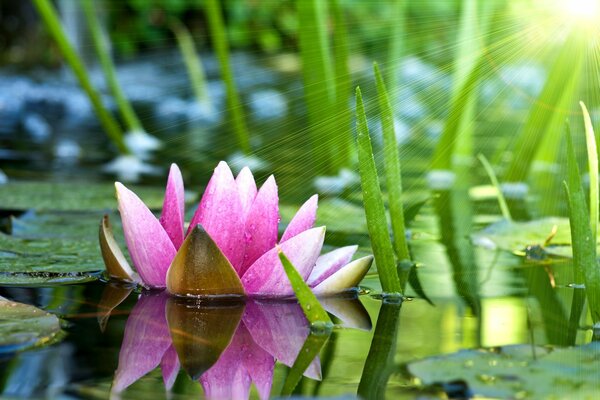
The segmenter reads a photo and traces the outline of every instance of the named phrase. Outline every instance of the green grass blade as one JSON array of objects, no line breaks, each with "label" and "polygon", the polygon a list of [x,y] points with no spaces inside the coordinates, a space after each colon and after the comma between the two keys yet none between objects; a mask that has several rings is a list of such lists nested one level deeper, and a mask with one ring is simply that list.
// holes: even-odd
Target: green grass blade
[{"label": "green grass blade", "polygon": [[381,399],[385,398],[385,391],[388,379],[391,372],[390,368],[393,364],[398,333],[398,329],[401,306],[401,302],[388,302],[384,301],[381,306],[379,313],[375,330],[367,358],[363,370],[358,388],[357,394],[362,398],[367,399]]},{"label": "green grass blade", "polygon": [[398,151],[398,146],[394,126],[393,112],[385,85],[377,64],[375,63],[373,68],[376,79],[380,114],[383,135],[384,153],[385,171],[388,195],[389,210],[394,240],[394,250],[399,261],[411,259],[406,238],[404,213],[402,199],[401,166]]},{"label": "green grass blade", "polygon": [[486,171],[492,184],[497,192],[497,196],[498,202],[503,216],[507,221],[512,221],[512,217],[508,206],[495,173],[491,165],[483,154],[479,154],[478,158],[481,163]]},{"label": "green grass blade", "polygon": [[87,95],[107,135],[120,152],[129,155],[130,151],[124,142],[122,130],[116,121],[104,106],[100,96],[93,86],[83,63],[68,39],[62,27],[56,11],[49,0],[33,0],[33,3],[40,15],[46,27],[58,46],[63,56],[78,80],[80,85]]},{"label": "green grass blade", "polygon": [[571,238],[573,250],[573,261],[576,279],[581,280],[585,283],[587,296],[594,323],[600,322],[600,270],[596,257],[596,243],[592,239],[592,234],[589,214],[582,185],[578,166],[570,132],[567,132],[568,178],[564,185],[569,207],[569,215],[571,230]]},{"label": "green grass blade", "polygon": [[189,76],[196,99],[199,103],[209,104],[210,102],[206,86],[206,76],[201,61],[199,57],[192,37],[188,29],[179,21],[173,18],[170,23],[170,27],[175,36]]},{"label": "green grass blade", "polygon": [[279,257],[299,303],[309,323],[329,326],[331,328],[333,324],[327,313],[321,305],[316,297],[287,257],[280,249],[279,253]]},{"label": "green grass blade", "polygon": [[598,152],[593,128],[590,116],[584,102],[579,102],[583,113],[585,129],[586,143],[588,161],[589,183],[590,184],[589,195],[590,223],[594,243],[596,242],[599,213],[599,206],[598,167]]},{"label": "green grass blade", "polygon": [[94,5],[92,0],[81,0],[82,7],[92,38],[95,50],[100,62],[108,86],[117,104],[120,113],[129,131],[144,131],[143,127],[132,106],[126,97],[118,81],[115,67],[110,54],[108,39],[102,30]]},{"label": "green grass blade", "polygon": [[333,18],[334,28],[333,36],[334,40],[333,52],[335,63],[334,62],[335,96],[335,111],[338,122],[335,128],[335,132],[340,132],[334,136],[339,138],[340,145],[336,157],[339,161],[340,166],[346,166],[350,164],[354,147],[351,133],[352,114],[348,104],[349,97],[351,93],[351,74],[349,68],[349,48],[346,21],[343,9],[340,4],[340,0],[332,0],[330,4]]},{"label": "green grass blade", "polygon": [[[310,128],[311,140],[315,159],[325,172],[336,173],[339,166],[339,160],[336,155],[339,144],[335,139],[336,126],[334,126],[337,121],[335,117],[335,101],[336,97],[334,71],[330,53],[330,48],[327,30],[327,2],[320,0],[298,0],[296,3],[299,23],[298,38],[302,68],[302,72],[304,87],[304,94]],[[344,132],[345,136],[349,132]]]},{"label": "green grass blade", "polygon": [[363,201],[365,209],[367,224],[379,276],[384,292],[391,294],[400,294],[406,283],[407,276],[402,281],[398,276],[394,252],[389,234],[388,225],[375,162],[360,89],[356,89],[357,136],[358,154]]},{"label": "green grass blade", "polygon": [[220,4],[219,0],[205,0],[205,9],[211,38],[213,42],[213,46],[219,61],[221,74],[223,80],[225,84],[226,90],[227,105],[230,113],[234,132],[241,150],[247,154],[251,152],[249,133],[247,127],[244,113],[233,75],[230,59],[228,39],[222,15]]}]

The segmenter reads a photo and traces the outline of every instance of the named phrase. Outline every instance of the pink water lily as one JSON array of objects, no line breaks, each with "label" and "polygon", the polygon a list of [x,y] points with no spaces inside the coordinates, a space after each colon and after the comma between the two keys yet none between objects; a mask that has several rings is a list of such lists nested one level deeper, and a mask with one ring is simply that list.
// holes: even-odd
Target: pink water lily
[{"label": "pink water lily", "polygon": [[[184,225],[184,187],[181,172],[175,163],[170,169],[161,216],[157,218],[133,192],[120,183],[115,184],[125,238],[131,259],[143,284],[150,287],[165,288],[177,295],[211,294],[213,282],[215,286],[239,285],[244,294],[253,297],[277,297],[294,295],[278,256],[279,249],[284,252],[315,293],[324,295],[342,292],[356,286],[368,271],[373,259],[371,255],[351,262],[358,246],[348,246],[320,255],[324,240],[325,227],[313,227],[316,217],[318,196],[314,195],[303,204],[288,225],[280,239],[278,239],[279,212],[277,183],[271,175],[258,190],[252,172],[245,166],[235,178],[226,162],[219,162],[206,188],[199,205],[186,231]],[[103,247],[103,255],[110,275],[122,276],[124,268],[133,281],[135,277],[130,267],[125,265],[118,274],[111,274],[112,259],[125,260],[120,254],[112,254],[113,258],[107,257]],[[207,291],[193,285],[206,286],[207,275],[211,281]],[[113,246],[111,252],[119,253]]]}]

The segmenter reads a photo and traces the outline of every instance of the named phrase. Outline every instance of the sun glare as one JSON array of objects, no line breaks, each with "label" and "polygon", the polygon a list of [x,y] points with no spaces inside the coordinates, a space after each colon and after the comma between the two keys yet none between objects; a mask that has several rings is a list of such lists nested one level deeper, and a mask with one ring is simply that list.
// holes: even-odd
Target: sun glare
[{"label": "sun glare", "polygon": [[560,11],[566,13],[569,17],[590,22],[597,22],[600,17],[600,0],[558,0],[557,5]]}]

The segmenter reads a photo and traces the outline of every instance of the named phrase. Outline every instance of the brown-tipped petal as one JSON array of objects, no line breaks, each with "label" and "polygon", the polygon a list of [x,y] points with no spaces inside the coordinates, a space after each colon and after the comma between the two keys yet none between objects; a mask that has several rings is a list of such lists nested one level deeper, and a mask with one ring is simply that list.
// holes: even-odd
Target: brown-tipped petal
[{"label": "brown-tipped petal", "polygon": [[371,266],[373,260],[373,256],[366,256],[351,262],[330,276],[315,287],[314,287],[313,291],[316,295],[323,296],[341,293],[357,286],[364,277]]},{"label": "brown-tipped petal", "polygon": [[139,282],[139,278],[135,272],[132,269],[115,239],[113,234],[108,215],[104,215],[100,223],[99,238],[101,253],[109,276],[121,280],[133,282]]},{"label": "brown-tipped petal", "polygon": [[175,256],[167,273],[167,290],[174,295],[203,297],[220,296],[240,297],[245,295],[242,284],[234,268],[213,240],[201,225],[197,225],[188,236]]},{"label": "brown-tipped petal", "polygon": [[329,297],[320,299],[321,305],[330,313],[341,320],[341,327],[370,331],[372,327],[370,316],[360,300],[356,298],[338,297]]},{"label": "brown-tipped petal", "polygon": [[235,303],[225,306],[203,306],[191,304],[183,299],[169,298],[166,309],[166,315],[173,344],[177,353],[181,367],[195,380],[199,379],[201,375],[217,362],[221,354],[229,345],[239,323],[244,309],[244,303]]}]

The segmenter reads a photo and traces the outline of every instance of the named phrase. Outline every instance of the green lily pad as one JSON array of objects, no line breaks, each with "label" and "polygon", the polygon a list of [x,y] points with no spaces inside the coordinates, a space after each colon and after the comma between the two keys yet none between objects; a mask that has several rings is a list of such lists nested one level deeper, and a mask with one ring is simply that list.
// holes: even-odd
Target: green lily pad
[{"label": "green lily pad", "polygon": [[569,398],[588,399],[596,398],[600,385],[598,378],[600,367],[600,343],[595,342],[582,346],[551,350],[544,348],[525,345],[508,346],[497,349],[465,350],[446,355],[432,357],[407,364],[407,370],[424,386],[443,386],[462,382],[468,386],[468,396],[490,398],[547,399]]},{"label": "green lily pad", "polygon": [[570,246],[571,242],[569,219],[565,218],[551,217],[526,222],[501,220],[488,226],[482,230],[473,234],[472,239],[475,244],[496,248],[508,251],[521,251],[532,245],[543,245],[556,227],[556,233],[550,243],[554,246]]},{"label": "green lily pad", "polygon": [[[35,209],[39,211],[44,210],[81,211],[116,209],[117,205],[114,186],[110,183],[68,182],[26,182],[13,181],[0,186],[0,201],[1,209],[8,210],[22,210]],[[152,209],[161,209],[164,195],[164,188],[156,187],[150,187],[132,186],[131,189]]]},{"label": "green lily pad", "polygon": [[21,218],[13,218],[12,236],[0,232],[0,285],[32,286],[54,284],[79,283],[97,279],[104,267],[99,248],[97,226],[102,217],[101,213],[49,213],[26,214]]},{"label": "green lily pad", "polygon": [[14,302],[0,297],[0,354],[11,353],[33,347],[44,346],[54,343],[63,337],[59,319],[54,315],[33,306],[21,303]]}]

